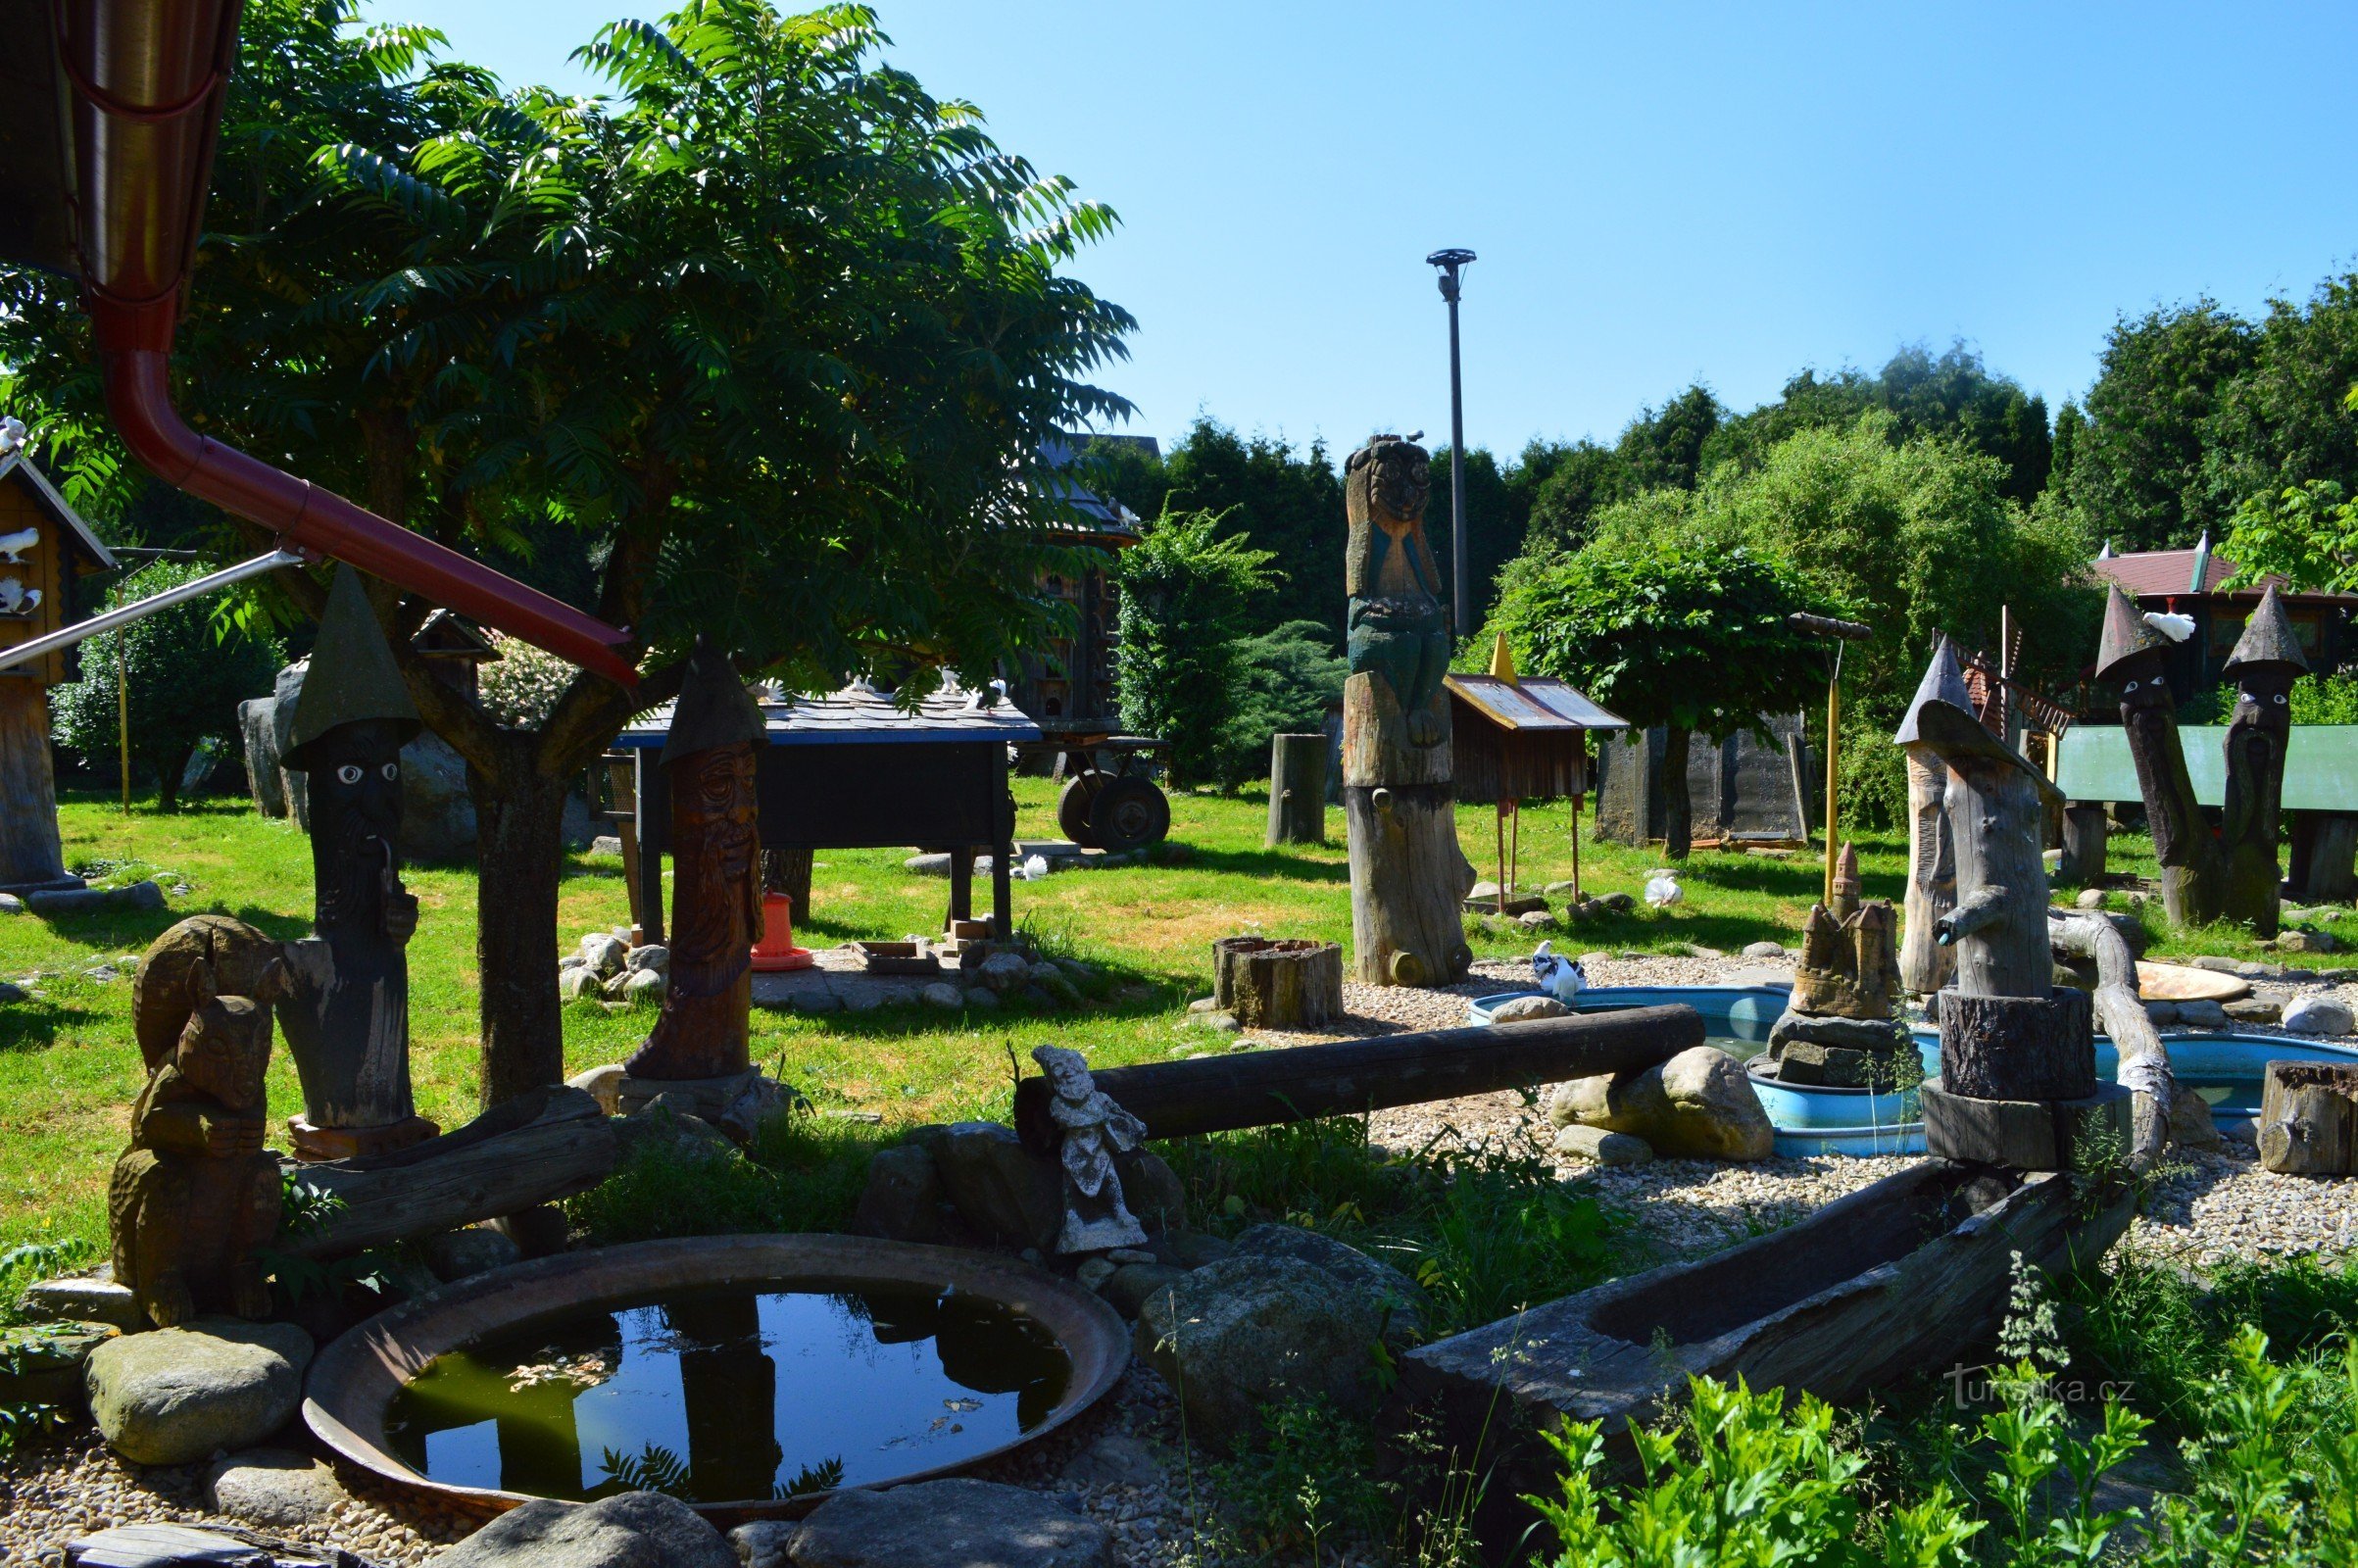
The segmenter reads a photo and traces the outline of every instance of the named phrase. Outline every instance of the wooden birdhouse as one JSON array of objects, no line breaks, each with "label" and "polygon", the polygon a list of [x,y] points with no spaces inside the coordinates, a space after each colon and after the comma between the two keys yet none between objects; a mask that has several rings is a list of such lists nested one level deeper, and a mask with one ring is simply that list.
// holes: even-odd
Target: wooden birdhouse
[{"label": "wooden birdhouse", "polygon": [[[1444,677],[1452,711],[1452,786],[1459,802],[1496,804],[1499,824],[1498,909],[1503,913],[1512,898],[1513,867],[1505,835],[1511,825],[1519,839],[1519,803],[1571,799],[1576,825],[1580,801],[1588,791],[1587,737],[1590,730],[1625,730],[1628,724],[1560,679],[1518,676],[1503,635],[1495,642],[1491,670],[1488,674],[1451,673]],[[1577,827],[1573,839],[1575,885],[1579,879]]]},{"label": "wooden birdhouse", "polygon": [[472,698],[479,694],[479,665],[503,658],[495,646],[474,624],[445,609],[437,609],[426,617],[410,645],[440,680]]},{"label": "wooden birdhouse", "polygon": [[[78,581],[92,573],[116,568],[116,559],[18,446],[0,455],[0,661],[14,647],[60,630],[81,617]],[[20,664],[0,664],[0,891],[21,892],[74,884],[63,867],[50,751],[47,688],[69,677],[68,653],[62,649]],[[0,440],[20,438],[10,429]]]}]

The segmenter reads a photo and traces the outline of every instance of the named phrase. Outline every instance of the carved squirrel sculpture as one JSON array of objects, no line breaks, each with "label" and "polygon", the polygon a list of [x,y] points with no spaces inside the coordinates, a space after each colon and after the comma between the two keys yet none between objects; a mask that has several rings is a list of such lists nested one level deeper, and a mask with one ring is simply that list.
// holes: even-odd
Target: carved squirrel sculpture
[{"label": "carved squirrel sculpture", "polygon": [[267,1316],[271,1305],[267,1276],[253,1254],[275,1234],[282,1204],[277,1160],[266,1148],[265,1076],[270,1049],[271,1004],[286,993],[284,966],[275,958],[264,963],[248,996],[222,996],[211,961],[189,964],[184,995],[187,1016],[174,1047],[156,1064],[132,1113],[132,1145],[117,1162],[108,1195],[116,1280],[132,1290],[144,1314],[159,1327],[172,1327],[203,1311],[226,1310],[251,1319]]}]

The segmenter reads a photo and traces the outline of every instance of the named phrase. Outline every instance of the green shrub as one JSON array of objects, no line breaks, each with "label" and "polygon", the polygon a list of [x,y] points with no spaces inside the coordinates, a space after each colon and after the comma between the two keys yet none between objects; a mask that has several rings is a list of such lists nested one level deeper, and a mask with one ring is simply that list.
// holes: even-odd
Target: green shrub
[{"label": "green shrub", "polygon": [[866,1161],[884,1140],[874,1128],[796,1113],[775,1115],[763,1122],[744,1155],[696,1140],[650,1136],[640,1138],[603,1183],[564,1201],[568,1220],[594,1244],[607,1245],[678,1236],[840,1230],[847,1226],[864,1181]]}]

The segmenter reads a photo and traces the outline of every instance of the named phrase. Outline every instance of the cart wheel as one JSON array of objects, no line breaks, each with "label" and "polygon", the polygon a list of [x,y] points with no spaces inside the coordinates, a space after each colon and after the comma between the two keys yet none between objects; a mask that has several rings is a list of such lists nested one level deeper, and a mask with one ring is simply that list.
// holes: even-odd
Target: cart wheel
[{"label": "cart wheel", "polygon": [[1111,854],[1125,854],[1161,841],[1168,834],[1169,805],[1161,790],[1150,780],[1135,776],[1117,776],[1104,779],[1091,806],[1091,822],[1097,846]]},{"label": "cart wheel", "polygon": [[1094,770],[1085,770],[1070,777],[1061,790],[1056,808],[1058,825],[1065,838],[1084,848],[1098,847],[1098,841],[1091,819],[1091,809],[1105,776]]}]

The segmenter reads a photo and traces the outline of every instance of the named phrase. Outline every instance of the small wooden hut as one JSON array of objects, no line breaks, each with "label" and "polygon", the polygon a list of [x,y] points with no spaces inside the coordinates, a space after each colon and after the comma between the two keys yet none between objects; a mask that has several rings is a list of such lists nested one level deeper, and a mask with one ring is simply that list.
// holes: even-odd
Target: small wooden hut
[{"label": "small wooden hut", "polygon": [[[117,566],[116,559],[19,447],[0,455],[0,652],[64,629],[79,618],[79,579]],[[24,662],[0,664],[0,891],[21,892],[80,885],[63,866],[50,750],[47,689],[71,675],[71,653],[59,650]]]},{"label": "small wooden hut", "polygon": [[[1587,734],[1592,730],[1627,730],[1627,721],[1603,710],[1566,682],[1554,678],[1518,676],[1504,636],[1498,637],[1488,674],[1452,673],[1445,677],[1452,716],[1452,780],[1457,801],[1494,803],[1498,814],[1498,907],[1502,913],[1512,891],[1514,862],[1519,857],[1519,804],[1572,800],[1575,897],[1579,882],[1577,820],[1589,784]],[[1507,846],[1512,825],[1514,851]]]}]

